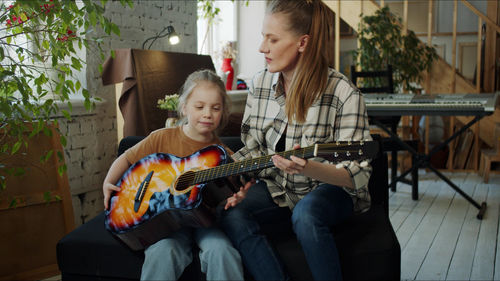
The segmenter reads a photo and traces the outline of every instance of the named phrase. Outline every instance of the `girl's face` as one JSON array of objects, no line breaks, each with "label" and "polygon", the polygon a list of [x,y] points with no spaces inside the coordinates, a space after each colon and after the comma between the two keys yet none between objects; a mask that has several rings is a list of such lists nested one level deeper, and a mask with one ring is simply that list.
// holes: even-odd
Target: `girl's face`
[{"label": "girl's face", "polygon": [[217,129],[221,121],[223,109],[223,99],[217,86],[213,83],[204,81],[199,83],[188,98],[182,110],[183,114],[188,119],[187,128],[190,136],[199,137],[203,138],[207,137],[211,138],[213,131]]},{"label": "girl's face", "polygon": [[292,74],[298,61],[300,53],[304,51],[309,35],[298,35],[288,29],[288,21],[285,14],[279,13],[267,14],[264,19],[262,32],[263,40],[260,46],[259,51],[264,54],[270,72],[282,72],[286,74]]}]

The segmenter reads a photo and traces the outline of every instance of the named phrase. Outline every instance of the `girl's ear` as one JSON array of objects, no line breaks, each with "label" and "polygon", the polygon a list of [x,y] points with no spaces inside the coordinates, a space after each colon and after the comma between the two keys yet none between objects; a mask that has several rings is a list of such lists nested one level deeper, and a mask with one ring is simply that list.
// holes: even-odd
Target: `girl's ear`
[{"label": "girl's ear", "polygon": [[307,46],[310,36],[308,34],[304,34],[299,38],[298,47],[299,47],[298,50],[300,52],[304,52]]},{"label": "girl's ear", "polygon": [[181,112],[182,110],[182,114],[183,116],[187,116],[186,113],[186,105],[184,104],[183,103],[182,108]]}]

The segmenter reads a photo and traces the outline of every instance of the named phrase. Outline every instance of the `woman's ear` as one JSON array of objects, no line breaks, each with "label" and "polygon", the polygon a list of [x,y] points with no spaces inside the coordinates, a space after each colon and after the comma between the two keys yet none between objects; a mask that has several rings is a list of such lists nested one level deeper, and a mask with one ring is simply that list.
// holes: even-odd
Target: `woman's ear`
[{"label": "woman's ear", "polygon": [[299,41],[299,46],[298,51],[303,53],[306,48],[310,37],[308,34],[303,34],[305,35],[300,36]]}]

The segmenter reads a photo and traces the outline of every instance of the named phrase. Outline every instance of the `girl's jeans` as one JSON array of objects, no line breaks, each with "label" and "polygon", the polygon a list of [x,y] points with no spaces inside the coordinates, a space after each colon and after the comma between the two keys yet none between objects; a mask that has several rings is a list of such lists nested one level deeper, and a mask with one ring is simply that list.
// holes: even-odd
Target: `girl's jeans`
[{"label": "girl's jeans", "polygon": [[201,266],[201,271],[206,273],[206,280],[243,280],[243,269],[240,256],[227,237],[220,229],[215,227],[205,228],[192,228],[184,227],[171,235],[167,238],[163,239],[148,247],[145,251],[145,260],[142,269],[141,280],[178,280],[186,267],[192,262],[193,256],[193,247],[195,243],[200,248],[199,255]]}]

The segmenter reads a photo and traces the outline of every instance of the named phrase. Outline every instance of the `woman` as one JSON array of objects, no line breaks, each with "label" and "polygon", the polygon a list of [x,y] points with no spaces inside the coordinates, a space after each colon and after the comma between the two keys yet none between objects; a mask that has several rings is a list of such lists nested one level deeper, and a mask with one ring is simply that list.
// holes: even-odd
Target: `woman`
[{"label": "woman", "polygon": [[[263,25],[263,40],[259,51],[265,55],[267,68],[255,76],[250,87],[242,125],[242,140],[245,146],[232,156],[238,161],[290,149],[337,141],[349,141],[370,140],[368,121],[363,98],[358,90],[341,74],[329,67],[333,52],[333,13],[322,1],[299,1],[275,0],[268,7]],[[319,158],[307,160],[292,156],[289,160],[274,154],[272,158],[275,167],[263,170],[254,176],[260,180],[249,189],[245,199],[238,205],[221,213],[220,224],[242,256],[243,262],[256,280],[282,280],[288,278],[280,260],[260,231],[257,217],[264,217],[268,220],[291,220],[294,230],[303,249],[314,279],[342,279],[340,264],[334,239],[329,228],[343,221],[354,212],[362,212],[368,208],[370,201],[367,186],[372,167],[352,161],[344,162],[340,165]],[[283,216],[283,207],[291,210],[288,216]]]}]

